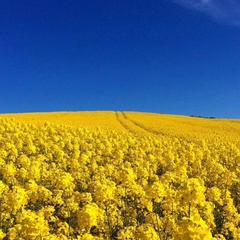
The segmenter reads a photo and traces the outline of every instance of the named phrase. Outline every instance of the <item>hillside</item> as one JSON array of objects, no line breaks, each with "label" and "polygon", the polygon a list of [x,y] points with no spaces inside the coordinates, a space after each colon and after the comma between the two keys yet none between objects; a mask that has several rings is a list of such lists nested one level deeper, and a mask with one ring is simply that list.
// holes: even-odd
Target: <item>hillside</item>
[{"label": "hillside", "polygon": [[48,122],[54,124],[71,126],[76,127],[81,127],[91,129],[101,128],[103,130],[125,131],[141,135],[141,134],[162,135],[167,135],[172,136],[193,138],[208,138],[215,137],[219,135],[234,138],[238,138],[240,130],[240,120],[226,119],[210,119],[177,115],[135,112],[124,112],[102,111],[90,111],[88,112],[59,112],[37,113],[4,114],[0,114],[0,117],[14,119],[17,121],[35,124],[39,125]]},{"label": "hillside", "polygon": [[240,239],[240,121],[223,119],[211,119],[172,115],[134,112],[59,112],[49,113],[0,114],[0,239],[16,240],[21,239],[32,240],[36,239],[47,240],[67,239],[86,240],[128,240],[132,239],[157,240],[236,240]]}]

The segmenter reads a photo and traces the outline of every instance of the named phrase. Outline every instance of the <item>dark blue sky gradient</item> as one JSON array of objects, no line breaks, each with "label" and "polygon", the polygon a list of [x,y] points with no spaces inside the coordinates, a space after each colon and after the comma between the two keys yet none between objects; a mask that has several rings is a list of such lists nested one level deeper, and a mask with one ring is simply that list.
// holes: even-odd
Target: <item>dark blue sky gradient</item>
[{"label": "dark blue sky gradient", "polygon": [[240,118],[240,27],[224,20],[218,21],[202,11],[185,7],[170,0],[73,0],[69,1],[57,0],[38,0],[34,1],[26,0],[0,1],[0,112],[78,111],[87,110],[124,110],[221,117],[230,118]]}]

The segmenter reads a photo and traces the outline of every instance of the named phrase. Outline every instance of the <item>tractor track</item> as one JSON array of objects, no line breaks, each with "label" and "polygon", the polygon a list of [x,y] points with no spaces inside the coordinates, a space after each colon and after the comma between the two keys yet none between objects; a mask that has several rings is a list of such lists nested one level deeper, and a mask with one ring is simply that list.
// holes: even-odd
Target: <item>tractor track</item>
[{"label": "tractor track", "polygon": [[116,112],[116,118],[119,123],[129,132],[134,135],[142,135],[147,136],[151,135],[151,137],[154,133],[144,128],[138,124],[131,120],[127,118],[126,114],[123,112]]}]

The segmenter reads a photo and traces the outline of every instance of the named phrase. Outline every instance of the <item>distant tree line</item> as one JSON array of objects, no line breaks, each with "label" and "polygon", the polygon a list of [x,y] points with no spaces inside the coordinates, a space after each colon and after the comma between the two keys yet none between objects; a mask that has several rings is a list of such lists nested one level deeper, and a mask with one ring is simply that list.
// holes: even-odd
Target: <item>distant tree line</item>
[{"label": "distant tree line", "polygon": [[190,117],[204,118],[211,119],[216,119],[216,117],[210,116],[212,117],[207,117],[196,115],[190,115]]}]

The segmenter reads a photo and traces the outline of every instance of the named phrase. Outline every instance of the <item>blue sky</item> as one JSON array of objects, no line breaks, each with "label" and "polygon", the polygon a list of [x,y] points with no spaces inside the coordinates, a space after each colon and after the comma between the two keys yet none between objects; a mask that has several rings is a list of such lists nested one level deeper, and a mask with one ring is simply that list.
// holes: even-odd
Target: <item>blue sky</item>
[{"label": "blue sky", "polygon": [[73,0],[69,1],[61,0],[20,0],[0,1],[0,112],[74,111],[96,110],[133,111],[138,111],[190,115],[211,116],[229,118],[240,118],[240,102],[239,98],[240,84],[240,2],[236,0],[150,0]]}]

